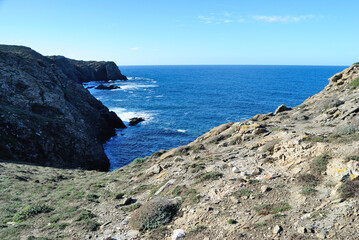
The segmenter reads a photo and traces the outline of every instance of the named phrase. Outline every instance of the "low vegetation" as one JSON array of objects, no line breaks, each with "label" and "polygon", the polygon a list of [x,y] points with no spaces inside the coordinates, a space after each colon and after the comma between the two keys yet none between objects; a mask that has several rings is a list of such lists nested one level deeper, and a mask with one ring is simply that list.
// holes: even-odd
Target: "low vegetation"
[{"label": "low vegetation", "polygon": [[352,89],[356,89],[359,85],[359,77],[355,79],[350,83],[350,85]]},{"label": "low vegetation", "polygon": [[146,230],[155,229],[167,223],[169,223],[176,214],[179,208],[178,203],[172,200],[165,198],[155,198],[141,206],[140,208],[136,210],[132,216],[129,224],[132,228],[140,230]]},{"label": "low vegetation", "polygon": [[277,202],[279,203],[266,204],[258,205],[253,207],[253,211],[254,209],[256,211],[258,215],[264,215],[275,214],[287,211],[291,209],[291,206],[286,202]]}]

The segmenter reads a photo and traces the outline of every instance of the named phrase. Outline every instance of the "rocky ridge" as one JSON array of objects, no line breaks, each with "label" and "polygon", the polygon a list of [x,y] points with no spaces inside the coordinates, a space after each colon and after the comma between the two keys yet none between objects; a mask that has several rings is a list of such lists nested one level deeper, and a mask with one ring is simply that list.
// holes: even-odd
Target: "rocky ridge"
[{"label": "rocky ridge", "polygon": [[[103,150],[102,144],[108,139],[115,134],[115,128],[121,128],[126,127],[115,113],[110,111],[77,82],[85,80],[88,76],[70,68],[65,71],[62,65],[58,65],[58,61],[44,56],[27,47],[0,45],[0,150],[0,157],[4,159],[35,163],[48,166],[105,170],[109,169],[109,161]],[[81,63],[82,69],[86,69],[89,73],[96,73],[98,69],[107,69],[113,64],[89,62],[80,62],[68,59],[67,60],[74,65]],[[95,80],[99,77],[95,74]],[[106,77],[112,77],[108,73]],[[72,79],[72,75],[77,76]]]},{"label": "rocky ridge", "polygon": [[[6,197],[0,197],[5,217],[0,215],[0,237],[16,229],[22,238],[57,237],[67,239],[259,239],[359,239],[359,179],[359,63],[354,65],[331,78],[327,87],[319,93],[309,98],[302,104],[292,109],[282,106],[275,113],[259,114],[246,121],[224,124],[201,136],[190,144],[173,149],[160,151],[149,157],[136,159],[132,164],[108,173],[81,171],[69,171],[1,163],[0,187],[6,192]],[[15,198],[17,189],[34,187],[37,183],[48,193],[24,204],[21,195],[15,206],[9,199]],[[28,203],[32,206],[45,203],[53,208],[50,213],[42,213],[21,222],[13,222]],[[65,211],[59,208],[59,196],[77,201],[66,200],[60,204]],[[23,186],[15,186],[16,182],[21,182]],[[25,225],[32,220],[32,226]],[[35,173],[46,173],[42,176]]]}]

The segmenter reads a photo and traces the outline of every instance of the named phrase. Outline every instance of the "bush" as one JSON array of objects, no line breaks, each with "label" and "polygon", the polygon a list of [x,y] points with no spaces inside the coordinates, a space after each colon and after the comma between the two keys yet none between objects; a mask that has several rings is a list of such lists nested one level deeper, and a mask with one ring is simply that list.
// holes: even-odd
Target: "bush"
[{"label": "bush", "polygon": [[229,219],[227,222],[229,223],[227,224],[236,224],[237,222],[237,221],[233,219]]},{"label": "bush", "polygon": [[16,213],[17,214],[13,217],[13,221],[17,222],[21,222],[26,220],[32,217],[42,213],[47,213],[52,211],[54,209],[44,205],[36,205],[34,206],[28,206]]},{"label": "bush", "polygon": [[138,158],[134,159],[133,163],[136,164],[140,164],[144,162],[145,162],[145,158]]},{"label": "bush", "polygon": [[359,77],[357,78],[350,83],[351,88],[354,89],[358,87],[359,85]]},{"label": "bush", "polygon": [[326,171],[329,160],[331,158],[328,154],[324,154],[315,158],[313,162],[311,167],[311,171],[312,171],[314,175],[319,174],[321,174]]},{"label": "bush", "polygon": [[320,180],[318,177],[312,174],[305,174],[298,176],[298,178],[297,178],[299,182],[306,186],[313,187],[317,186],[319,184]]},{"label": "bush", "polygon": [[359,182],[358,178],[356,178],[351,181],[352,180],[347,180],[344,182],[342,184],[339,189],[340,195],[343,199],[346,199],[355,197],[359,197]]},{"label": "bush", "polygon": [[200,177],[198,181],[199,182],[201,182],[211,180],[217,180],[222,177],[223,177],[223,174],[219,172],[215,171],[211,172],[209,172],[202,175]]},{"label": "bush", "polygon": [[76,221],[80,221],[89,220],[96,217],[97,216],[90,211],[86,210],[85,210],[81,212],[77,218]]},{"label": "bush", "polygon": [[268,204],[264,204],[257,206],[253,207],[253,209],[258,213],[256,214],[262,215],[275,214],[286,211],[291,209],[291,206],[286,202],[277,202],[279,203]]},{"label": "bush", "polygon": [[359,155],[349,155],[351,156],[347,156],[346,159],[348,161],[352,160],[357,161],[359,161]]},{"label": "bush", "polygon": [[132,216],[129,224],[132,228],[140,230],[144,230],[155,229],[171,221],[177,212],[179,208],[179,203],[176,202],[167,198],[156,198],[141,206],[140,208],[136,210]]}]

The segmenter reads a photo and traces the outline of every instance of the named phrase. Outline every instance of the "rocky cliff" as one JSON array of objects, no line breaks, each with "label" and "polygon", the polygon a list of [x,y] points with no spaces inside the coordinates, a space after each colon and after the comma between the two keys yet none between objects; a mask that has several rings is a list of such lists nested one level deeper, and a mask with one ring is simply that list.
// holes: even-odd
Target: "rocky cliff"
[{"label": "rocky cliff", "polygon": [[[77,82],[85,81],[89,75],[89,80],[106,79],[102,77],[112,77],[108,70],[104,76],[98,72],[105,72],[98,69],[108,69],[112,68],[110,63],[81,62],[65,59],[74,65],[79,64],[81,68],[71,68],[67,69],[56,60],[43,56],[27,47],[0,45],[0,158],[35,163],[50,166],[72,168],[80,167],[86,169],[107,170],[110,162],[104,153],[102,145],[105,141],[115,134],[115,128],[121,128],[125,126],[115,113],[110,111]],[[87,69],[83,75],[78,69]]]},{"label": "rocky cliff", "polygon": [[[302,104],[292,109],[281,106],[275,113],[259,114],[246,121],[224,124],[201,136],[190,144],[170,150],[158,152],[149,157],[136,159],[132,164],[105,174],[97,172],[66,170],[0,163],[0,188],[5,194],[0,197],[0,237],[7,240],[15,232],[24,239],[37,239],[41,237],[71,239],[189,239],[193,240],[234,239],[331,239],[336,240],[359,239],[359,63],[330,78],[329,84],[324,90],[308,99]],[[19,195],[19,190],[27,193]]]},{"label": "rocky cliff", "polygon": [[80,61],[67,58],[60,56],[50,56],[49,58],[53,60],[56,65],[60,68],[67,77],[74,80],[79,83],[87,82],[92,81],[98,81],[119,80],[127,80],[127,77],[121,74],[120,70],[114,62],[96,61]]}]

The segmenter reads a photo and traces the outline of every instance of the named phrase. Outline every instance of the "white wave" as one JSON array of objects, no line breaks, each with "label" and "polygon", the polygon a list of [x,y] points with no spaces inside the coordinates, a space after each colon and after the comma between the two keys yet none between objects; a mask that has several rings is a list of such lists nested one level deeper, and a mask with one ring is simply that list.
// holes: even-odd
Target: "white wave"
[{"label": "white wave", "polygon": [[164,96],[165,95],[159,95],[155,96],[156,98],[160,98]]},{"label": "white wave", "polygon": [[153,120],[156,114],[155,112],[147,111],[138,111],[140,112],[128,111],[128,110],[124,108],[114,107],[115,108],[110,108],[110,110],[115,112],[123,121],[128,122],[131,118],[138,117],[144,118],[146,120],[142,123],[145,124],[146,124]]},{"label": "white wave", "polygon": [[181,133],[184,133],[188,131],[186,130],[180,129],[176,130]]},{"label": "white wave", "polygon": [[132,84],[121,85],[120,87],[122,88],[119,90],[136,90],[140,88],[151,88],[158,87],[158,85],[150,85],[136,84],[130,83]]}]

